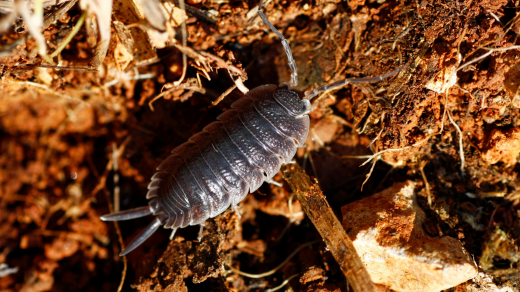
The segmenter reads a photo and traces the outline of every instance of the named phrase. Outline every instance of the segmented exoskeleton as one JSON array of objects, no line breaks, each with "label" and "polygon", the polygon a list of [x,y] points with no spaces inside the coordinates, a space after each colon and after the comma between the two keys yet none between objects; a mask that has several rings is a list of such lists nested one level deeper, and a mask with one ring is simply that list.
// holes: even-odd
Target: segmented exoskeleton
[{"label": "segmented exoskeleton", "polygon": [[174,229],[183,228],[189,225],[203,225],[206,220],[222,213],[231,205],[235,206],[244,199],[247,194],[258,189],[264,181],[270,182],[282,165],[290,162],[294,156],[298,146],[302,146],[306,139],[309,131],[309,118],[305,113],[310,109],[310,101],[301,100],[297,94],[289,90],[272,85],[264,85],[249,91],[246,96],[232,104],[230,109],[219,116],[216,121],[205,127],[203,131],[191,137],[189,141],[175,148],[169,157],[160,164],[148,187],[149,206],[104,216],[103,220],[126,220],[152,214],[157,216],[156,220],[122,253],[125,254],[140,244],[161,226]]},{"label": "segmented exoskeleton", "polygon": [[148,206],[120,212],[100,217],[106,221],[128,220],[152,214],[157,217],[146,229],[137,236],[120,255],[125,255],[137,247],[149,237],[162,225],[173,230],[172,236],[177,229],[192,225],[203,225],[206,220],[220,214],[230,206],[236,207],[245,197],[249,193],[258,189],[264,181],[270,182],[282,165],[291,162],[298,147],[303,146],[309,131],[309,118],[307,114],[312,111],[310,100],[320,92],[355,82],[374,82],[395,74],[396,70],[382,76],[373,78],[348,79],[320,87],[307,93],[304,99],[300,99],[298,95],[288,88],[297,84],[296,67],[286,39],[269,23],[262,11],[262,0],[258,12],[263,21],[281,38],[292,72],[289,86],[263,85],[248,92],[244,97],[232,104],[231,108],[219,116],[216,121],[205,127],[203,131],[191,137],[189,141],[175,148],[169,157],[159,165],[149,184],[147,197],[150,201]]}]

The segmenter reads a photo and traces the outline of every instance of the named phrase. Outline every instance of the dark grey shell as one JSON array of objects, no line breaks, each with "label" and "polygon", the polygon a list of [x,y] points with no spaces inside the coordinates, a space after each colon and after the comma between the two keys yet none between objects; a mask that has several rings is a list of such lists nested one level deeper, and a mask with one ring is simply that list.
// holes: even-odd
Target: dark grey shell
[{"label": "dark grey shell", "polygon": [[159,165],[148,187],[147,199],[151,199],[148,206],[107,214],[100,218],[105,221],[116,221],[129,220],[153,214],[157,217],[134,239],[120,255],[124,256],[141,244],[161,226],[173,229],[172,237],[177,229],[192,225],[204,225],[205,221],[222,213],[231,205],[235,206],[243,200],[247,194],[258,189],[264,181],[272,181],[272,177],[278,172],[282,164],[289,163],[294,157],[297,147],[303,146],[309,131],[309,117],[305,114],[310,108],[310,101],[300,100],[297,94],[289,90],[272,85],[264,85],[251,90],[246,96],[231,105],[231,109],[220,115],[217,119],[187,141],[173,150],[171,154]]},{"label": "dark grey shell", "polygon": [[216,121],[205,127],[203,131],[191,137],[189,141],[175,148],[170,156],[160,164],[148,188],[149,205],[154,215],[166,214],[167,218],[164,223],[165,228],[176,228],[202,224],[209,218],[219,215],[231,205],[236,205],[244,199],[247,194],[258,189],[265,180],[270,180],[279,170],[282,164],[289,163],[294,157],[297,147],[302,146],[309,132],[309,116],[303,115],[310,107],[308,100],[301,100],[295,92],[272,85],[264,85],[251,90],[246,96],[232,104],[232,108],[219,116]]}]

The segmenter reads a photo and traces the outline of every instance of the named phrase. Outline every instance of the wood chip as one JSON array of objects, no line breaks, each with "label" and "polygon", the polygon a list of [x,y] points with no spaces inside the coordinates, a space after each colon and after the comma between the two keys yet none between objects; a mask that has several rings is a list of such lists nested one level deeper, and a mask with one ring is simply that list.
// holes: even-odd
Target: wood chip
[{"label": "wood chip", "polygon": [[309,177],[298,164],[290,164],[284,168],[284,178],[289,184],[301,203],[303,209],[318,231],[327,245],[328,248],[338,263],[348,282],[352,287],[354,291],[377,291],[367,271],[355,249],[351,240],[343,228],[319,187],[317,183],[312,183]]}]

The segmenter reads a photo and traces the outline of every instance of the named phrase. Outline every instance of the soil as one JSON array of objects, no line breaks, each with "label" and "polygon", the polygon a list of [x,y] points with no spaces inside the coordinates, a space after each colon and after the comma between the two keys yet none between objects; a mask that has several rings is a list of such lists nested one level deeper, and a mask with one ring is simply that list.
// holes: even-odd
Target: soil
[{"label": "soil", "polygon": [[[212,121],[243,94],[236,88],[217,104],[212,104],[241,78],[247,88],[290,81],[290,72],[282,45],[254,13],[247,17],[258,1],[227,1],[187,0],[187,47],[181,47],[181,26],[176,26],[169,45],[156,51],[158,60],[147,64],[123,50],[119,24],[113,22],[108,54],[96,71],[47,68],[22,20],[17,20],[0,38],[0,265],[0,291],[263,291],[288,281],[285,291],[347,291],[344,275],[280,174],[274,178],[284,186],[264,185],[239,205],[241,217],[231,209],[206,223],[201,243],[197,239],[199,227],[179,229],[171,242],[168,231],[161,229],[137,249],[121,259],[121,241],[127,243],[151,222],[150,216],[117,224],[102,222],[99,217],[112,211],[114,203],[124,210],[146,205],[147,185],[157,166],[175,148]],[[268,1],[264,13],[288,40],[298,69],[298,93],[345,78],[373,77],[401,68],[398,74],[381,82],[350,85],[319,95],[319,106],[311,114],[311,128],[306,148],[299,149],[296,159],[309,175],[316,177],[338,217],[342,206],[381,191],[396,182],[415,180],[420,203],[428,218],[424,229],[432,236],[449,236],[459,239],[496,285],[519,289],[520,185],[518,180],[520,143],[520,7],[518,1],[461,0],[457,1],[275,1]],[[60,54],[60,66],[84,68],[96,58],[89,32],[83,27]],[[77,4],[43,31],[49,55],[56,50],[83,13]],[[266,272],[280,264],[303,243],[319,240],[301,250],[272,275],[256,278],[245,277],[235,270],[255,274]],[[183,51],[189,55],[186,75],[180,86],[171,85],[183,76]],[[466,291],[473,282],[468,280],[451,291]],[[200,62],[203,53],[211,54],[207,62]],[[137,45],[148,40],[133,36]],[[374,153],[374,159],[360,167]],[[44,13],[54,12],[51,4]],[[149,104],[162,91],[163,96]]]}]

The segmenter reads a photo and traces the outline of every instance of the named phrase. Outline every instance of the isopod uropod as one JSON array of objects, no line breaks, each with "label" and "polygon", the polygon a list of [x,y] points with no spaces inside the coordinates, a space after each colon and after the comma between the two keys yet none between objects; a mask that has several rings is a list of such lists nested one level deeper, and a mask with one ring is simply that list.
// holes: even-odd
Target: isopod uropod
[{"label": "isopod uropod", "polygon": [[[125,255],[137,247],[153,234],[161,225],[173,229],[172,236],[178,228],[183,228],[189,225],[203,225],[206,220],[222,213],[231,205],[235,208],[248,194],[258,189],[264,181],[273,183],[272,178],[279,170],[282,164],[290,163],[296,152],[297,147],[303,146],[309,131],[309,118],[307,114],[312,110],[310,100],[319,93],[352,82],[375,82],[395,74],[395,70],[382,76],[371,78],[349,79],[322,86],[310,92],[302,99],[287,86],[265,85],[254,88],[243,97],[231,105],[230,109],[218,116],[216,121],[210,124],[183,144],[174,149],[170,155],[159,165],[149,184],[146,198],[151,200],[147,206],[102,216],[103,221],[116,221],[133,219],[152,214],[156,216],[155,220],[136,237],[120,255]],[[297,82],[296,66],[286,39],[269,22],[263,13],[261,0],[258,12],[264,23],[280,37],[289,61],[289,65],[292,71],[290,86],[296,86]]]}]

